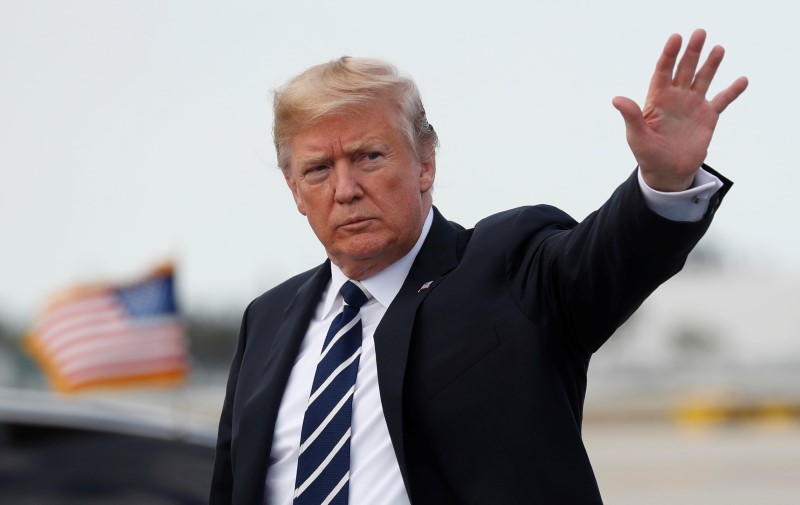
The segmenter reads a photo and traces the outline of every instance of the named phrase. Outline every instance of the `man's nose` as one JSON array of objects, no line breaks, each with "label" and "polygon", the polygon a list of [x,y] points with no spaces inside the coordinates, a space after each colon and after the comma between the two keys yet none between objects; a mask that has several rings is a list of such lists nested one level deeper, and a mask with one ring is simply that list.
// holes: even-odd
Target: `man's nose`
[{"label": "man's nose", "polygon": [[359,179],[359,175],[349,162],[342,162],[336,167],[335,194],[336,201],[340,203],[347,203],[364,195]]}]

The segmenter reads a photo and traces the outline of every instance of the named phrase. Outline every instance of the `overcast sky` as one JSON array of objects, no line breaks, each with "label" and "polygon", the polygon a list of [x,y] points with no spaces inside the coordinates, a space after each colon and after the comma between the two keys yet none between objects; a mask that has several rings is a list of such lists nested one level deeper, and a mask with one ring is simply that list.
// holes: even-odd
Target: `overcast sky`
[{"label": "overcast sky", "polygon": [[163,258],[177,259],[182,303],[191,310],[240,311],[249,299],[290,275],[319,264],[325,254],[294,205],[275,164],[271,138],[270,90],[309,66],[347,54],[385,58],[416,79],[441,142],[434,202],[449,219],[468,225],[493,212],[524,204],[551,203],[580,219],[601,204],[636,165],[624,139],[623,122],[610,102],[615,95],[626,95],[642,104],[655,60],[670,32],[688,36],[696,26],[709,30],[709,44],[722,44],[728,50],[712,94],[744,73],[751,79],[750,89],[723,114],[706,161],[736,182],[705,241],[723,252],[737,267],[766,269],[783,276],[800,274],[798,104],[796,89],[800,78],[797,8],[785,1],[623,1],[501,2],[251,1],[227,2],[169,1],[1,1],[0,21],[0,316],[27,322],[54,290],[85,280],[132,278]]}]

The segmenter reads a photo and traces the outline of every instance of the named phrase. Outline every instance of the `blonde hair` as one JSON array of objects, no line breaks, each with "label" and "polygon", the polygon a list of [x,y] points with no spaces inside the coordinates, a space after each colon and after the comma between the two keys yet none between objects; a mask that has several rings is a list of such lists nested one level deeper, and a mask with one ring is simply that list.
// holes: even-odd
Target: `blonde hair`
[{"label": "blonde hair", "polygon": [[274,92],[274,119],[273,134],[279,165],[285,173],[289,168],[289,152],[288,145],[292,137],[300,131],[315,122],[330,116],[370,104],[386,102],[396,104],[399,109],[400,127],[418,158],[423,161],[432,159],[438,146],[438,137],[432,126],[428,122],[419,91],[413,80],[400,75],[394,65],[378,60],[345,56],[327,63],[311,67]]}]

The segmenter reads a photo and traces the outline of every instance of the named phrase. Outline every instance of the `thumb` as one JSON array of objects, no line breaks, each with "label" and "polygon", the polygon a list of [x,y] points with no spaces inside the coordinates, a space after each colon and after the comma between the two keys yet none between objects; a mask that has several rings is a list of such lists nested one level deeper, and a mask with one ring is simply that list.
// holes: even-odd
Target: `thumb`
[{"label": "thumb", "polygon": [[625,121],[626,127],[629,133],[637,133],[645,129],[643,114],[637,103],[630,99],[622,96],[617,96],[612,100],[612,104],[620,113]]}]

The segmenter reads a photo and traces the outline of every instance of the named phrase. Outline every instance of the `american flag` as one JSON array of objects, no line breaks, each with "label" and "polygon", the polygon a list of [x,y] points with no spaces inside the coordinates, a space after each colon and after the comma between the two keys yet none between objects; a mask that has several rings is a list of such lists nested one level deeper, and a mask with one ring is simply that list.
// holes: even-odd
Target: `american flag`
[{"label": "american flag", "polygon": [[55,389],[65,392],[75,392],[89,388],[127,385],[172,384],[182,381],[188,373],[188,352],[184,329],[178,314],[175,301],[173,269],[167,265],[136,283],[122,286],[106,285],[81,286],[63,293],[47,307],[26,339],[27,347],[44,369]]}]

